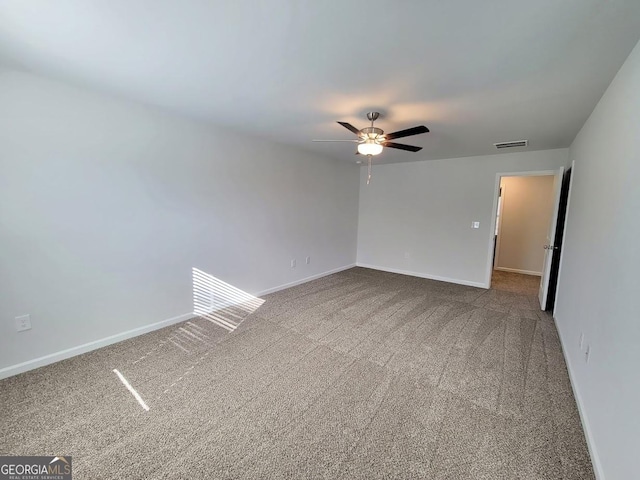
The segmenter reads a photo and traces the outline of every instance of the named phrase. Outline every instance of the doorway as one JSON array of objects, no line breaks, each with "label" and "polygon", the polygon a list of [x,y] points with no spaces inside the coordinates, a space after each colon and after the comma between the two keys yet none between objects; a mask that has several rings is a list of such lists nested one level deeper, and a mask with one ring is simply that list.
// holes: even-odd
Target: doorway
[{"label": "doorway", "polygon": [[544,262],[544,245],[553,212],[554,190],[554,175],[530,175],[528,176],[502,176],[500,183],[499,205],[496,217],[496,223],[494,272],[492,274],[492,284],[497,276],[501,279],[512,278],[514,283],[536,286],[533,295],[537,292]]},{"label": "doorway", "polygon": [[560,246],[562,238],[568,195],[570,176],[562,168],[557,171],[548,171],[505,173],[496,175],[495,207],[487,275],[487,284],[490,288],[528,295],[538,295],[541,308],[545,310],[552,308],[554,303],[560,255]]}]

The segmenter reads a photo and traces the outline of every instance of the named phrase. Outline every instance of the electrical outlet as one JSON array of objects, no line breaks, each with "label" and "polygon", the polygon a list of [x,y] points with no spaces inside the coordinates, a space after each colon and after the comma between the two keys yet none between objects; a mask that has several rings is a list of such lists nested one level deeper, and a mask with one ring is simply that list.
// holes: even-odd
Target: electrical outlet
[{"label": "electrical outlet", "polygon": [[309,265],[311,260],[310,256],[307,256],[305,260],[306,264]]},{"label": "electrical outlet", "polygon": [[15,322],[17,332],[29,330],[32,328],[30,316],[28,313],[27,315],[23,315],[21,316],[15,317]]},{"label": "electrical outlet", "polygon": [[295,268],[296,266],[296,261],[297,260],[293,259],[291,261],[291,268]]},{"label": "electrical outlet", "polygon": [[471,227],[471,228],[476,229],[478,229],[480,225],[480,222],[476,221],[473,221]]}]

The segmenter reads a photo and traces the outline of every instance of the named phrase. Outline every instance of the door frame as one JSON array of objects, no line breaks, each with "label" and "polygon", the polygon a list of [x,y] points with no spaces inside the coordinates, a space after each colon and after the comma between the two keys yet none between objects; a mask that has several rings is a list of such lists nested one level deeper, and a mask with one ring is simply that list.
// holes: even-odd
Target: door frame
[{"label": "door frame", "polygon": [[500,172],[496,173],[496,178],[494,188],[494,194],[492,206],[492,213],[490,229],[489,231],[490,235],[488,242],[488,249],[484,287],[488,289],[490,288],[493,269],[493,252],[495,237],[496,220],[497,216],[498,201],[500,185],[502,177],[517,177],[540,176],[554,175],[557,173],[557,169],[553,170],[520,171],[510,172]]},{"label": "door frame", "polygon": [[554,200],[551,221],[548,227],[548,231],[545,244],[547,248],[544,253],[544,260],[540,285],[539,286],[538,296],[542,312],[546,311],[548,306],[553,260],[560,253],[556,247],[557,228],[561,213],[560,208],[564,183],[566,167],[562,166],[558,170],[554,177]]},{"label": "door frame", "polygon": [[[575,160],[573,160],[570,167],[571,173],[567,195],[567,202],[565,210],[564,231],[563,229],[562,239],[558,269],[555,297],[555,301],[552,313],[553,318],[555,318],[556,309],[558,304],[558,300],[560,292],[560,284],[564,255],[563,255],[567,231],[567,224],[569,217],[569,213],[572,189],[574,184],[575,174],[575,169],[576,165]],[[566,172],[568,169],[565,169],[565,174]]]},{"label": "door frame", "polygon": [[[500,187],[501,181],[498,187],[498,196],[496,208],[496,212],[495,227],[498,228],[497,234],[495,237],[495,252],[493,261],[492,266],[495,270],[495,264],[499,258],[501,239],[502,225],[497,225],[498,216],[502,219],[502,211],[504,208],[506,193],[506,188]],[[500,202],[500,198],[502,198],[502,202]]]}]

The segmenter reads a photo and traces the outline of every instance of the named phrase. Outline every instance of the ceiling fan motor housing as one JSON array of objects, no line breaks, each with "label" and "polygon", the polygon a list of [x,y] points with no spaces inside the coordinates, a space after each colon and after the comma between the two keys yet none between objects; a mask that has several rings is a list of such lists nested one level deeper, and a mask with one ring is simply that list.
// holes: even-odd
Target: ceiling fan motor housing
[{"label": "ceiling fan motor housing", "polygon": [[375,127],[366,127],[360,130],[360,131],[365,138],[370,138],[374,139],[383,135],[384,131],[382,129]]}]

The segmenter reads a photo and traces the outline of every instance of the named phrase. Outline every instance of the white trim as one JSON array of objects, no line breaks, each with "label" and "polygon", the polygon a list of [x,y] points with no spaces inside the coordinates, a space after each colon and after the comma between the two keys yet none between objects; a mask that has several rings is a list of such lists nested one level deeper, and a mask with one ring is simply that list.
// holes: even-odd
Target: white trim
[{"label": "white trim", "polygon": [[496,174],[502,177],[517,177],[540,176],[552,176],[557,173],[557,169],[555,170],[543,170],[537,171],[515,172],[504,172]]},{"label": "white trim", "polygon": [[517,269],[505,267],[494,267],[494,270],[509,272],[516,273],[541,277],[542,276],[542,272],[531,271],[527,270]]},{"label": "white trim", "polygon": [[600,460],[596,449],[594,440],[587,415],[580,392],[574,379],[573,373],[573,369],[569,355],[567,346],[563,338],[561,331],[554,316],[554,323],[556,323],[556,327],[562,348],[563,356],[565,360],[574,397],[575,398],[588,449],[591,458],[596,480],[605,480],[605,478]]},{"label": "white trim", "polygon": [[[37,358],[0,369],[0,379],[9,377],[63,360],[125,340],[191,319],[200,315],[192,312],[181,315],[158,322],[140,327],[117,334]],[[355,267],[357,264],[351,264],[302,279],[265,290],[254,295],[257,297],[288,288]]]},{"label": "white trim", "polygon": [[[502,234],[503,214],[507,190],[506,185],[503,188],[501,179],[498,188],[498,197],[496,200],[497,204],[496,209],[496,224],[494,230],[497,229],[497,233],[494,238],[496,243],[495,246],[495,252],[492,256],[493,265],[499,264],[500,254],[501,240]],[[498,217],[500,221],[498,225]]]},{"label": "white trim", "polygon": [[475,282],[464,280],[438,276],[429,274],[398,269],[378,266],[371,265],[358,262],[355,266],[376,270],[412,276],[422,278],[440,281],[457,284],[487,289],[489,287],[480,282]]},{"label": "white trim", "polygon": [[327,271],[314,275],[292,282],[275,287],[264,290],[260,292],[253,294],[258,297],[272,293],[289,288],[311,281],[336,273],[353,268],[357,265],[354,263],[331,270]]},{"label": "white trim", "polygon": [[490,288],[492,271],[493,271],[493,259],[496,222],[499,190],[502,177],[517,177],[555,175],[558,170],[542,170],[538,171],[510,172],[500,172],[496,173],[496,177],[494,189],[494,197],[492,207],[491,227],[489,231],[490,235],[488,243],[488,253],[487,257],[485,281],[481,288]]},{"label": "white trim", "polygon": [[70,348],[24,362],[0,369],[0,379],[9,377],[63,360],[125,340],[156,330],[178,323],[194,318],[196,316],[193,312],[181,315],[158,322],[140,327]]},{"label": "white trim", "polygon": [[486,267],[486,271],[484,288],[490,288],[492,275],[494,264],[493,260],[494,254],[494,250],[495,234],[497,215],[499,192],[501,180],[501,174],[497,172],[494,189],[494,196],[492,206],[492,213],[490,229],[489,228],[490,235],[488,243],[488,253]]}]

